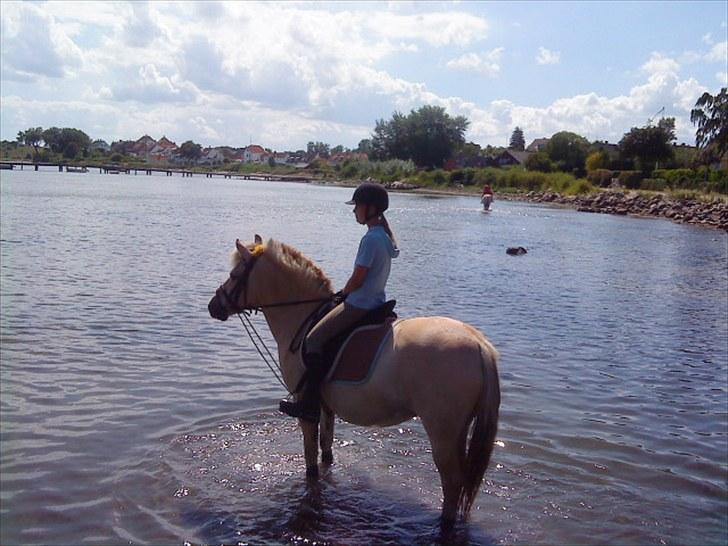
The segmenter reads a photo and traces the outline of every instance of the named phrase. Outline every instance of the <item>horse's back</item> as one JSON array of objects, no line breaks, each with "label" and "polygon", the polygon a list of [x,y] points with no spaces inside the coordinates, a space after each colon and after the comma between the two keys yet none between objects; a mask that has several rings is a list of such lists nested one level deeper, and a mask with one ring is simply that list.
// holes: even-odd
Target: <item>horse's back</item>
[{"label": "horse's back", "polygon": [[416,415],[422,416],[432,412],[470,412],[483,391],[484,365],[495,365],[496,353],[485,337],[472,326],[450,318],[434,316],[405,319],[393,323],[393,334],[382,348],[369,381],[360,385],[337,385],[329,387],[328,392],[336,413],[349,422],[365,425],[387,425],[399,423]]}]

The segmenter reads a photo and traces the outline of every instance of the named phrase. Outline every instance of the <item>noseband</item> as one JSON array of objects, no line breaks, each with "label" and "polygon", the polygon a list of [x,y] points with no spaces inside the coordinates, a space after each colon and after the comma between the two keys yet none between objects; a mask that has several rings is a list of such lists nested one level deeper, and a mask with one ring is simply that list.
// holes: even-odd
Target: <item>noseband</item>
[{"label": "noseband", "polygon": [[[216,291],[216,295],[220,300],[222,305],[233,313],[237,313],[256,308],[247,306],[247,289],[248,279],[258,256],[253,256],[250,260],[245,263],[242,273],[236,274],[234,269],[230,274],[230,278],[237,281],[233,288],[231,293],[227,292],[224,287],[224,283],[220,285]],[[240,298],[241,292],[243,297],[241,306],[237,303]]]}]

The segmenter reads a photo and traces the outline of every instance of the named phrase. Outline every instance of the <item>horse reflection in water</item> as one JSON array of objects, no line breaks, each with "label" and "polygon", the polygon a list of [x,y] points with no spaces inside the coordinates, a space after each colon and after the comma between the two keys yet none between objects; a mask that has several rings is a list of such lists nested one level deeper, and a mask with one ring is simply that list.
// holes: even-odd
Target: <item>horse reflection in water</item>
[{"label": "horse reflection in water", "polygon": [[[319,425],[299,419],[304,439],[304,453],[308,475],[317,475],[318,445],[320,440],[323,463],[331,464],[335,414],[349,423],[365,426],[393,426],[419,415],[430,442],[435,464],[439,472],[443,491],[442,523],[446,528],[452,525],[458,515],[467,518],[490,460],[497,430],[500,394],[497,366],[498,353],[484,335],[470,325],[446,317],[418,317],[395,321],[379,354],[376,366],[364,383],[329,382],[322,386],[322,413]],[[291,350],[302,326],[321,302],[333,296],[331,282],[315,264],[294,248],[274,240],[264,243],[257,234],[253,243],[243,244],[238,239],[232,256],[233,266],[230,276],[218,289],[208,306],[211,317],[224,321],[231,315],[249,309],[261,308],[277,344],[283,379],[289,391],[293,393],[304,372],[301,349]]]}]

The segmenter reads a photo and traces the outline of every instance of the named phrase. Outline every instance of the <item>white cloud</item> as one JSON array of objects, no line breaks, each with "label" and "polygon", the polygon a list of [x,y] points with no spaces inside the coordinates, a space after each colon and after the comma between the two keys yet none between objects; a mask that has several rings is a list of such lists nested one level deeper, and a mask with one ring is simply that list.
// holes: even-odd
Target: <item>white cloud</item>
[{"label": "white cloud", "polygon": [[452,69],[475,72],[489,76],[496,76],[500,71],[500,61],[504,48],[499,47],[482,54],[478,54],[473,52],[464,54],[457,58],[451,60],[447,62],[447,67]]},{"label": "white cloud", "polygon": [[196,89],[189,83],[181,80],[177,74],[168,75],[162,74],[156,66],[150,63],[142,66],[138,69],[137,74],[133,74],[111,92],[114,99],[123,101],[134,100],[144,103],[177,102],[193,102],[197,94]]},{"label": "white cloud", "polygon": [[[438,83],[413,70],[405,78],[395,65],[423,59],[437,63],[449,58],[447,68],[500,77],[504,47],[488,49],[477,43],[488,37],[488,20],[459,11],[456,4],[439,11],[430,4],[395,5],[389,11],[384,4],[340,4],[335,10],[313,3],[96,3],[3,3],[0,56],[3,82],[2,111],[3,137],[33,125],[73,126],[94,131],[92,137],[110,140],[164,135],[179,142],[191,139],[206,145],[245,145],[251,139],[271,148],[286,149],[316,140],[351,146],[370,134],[375,119],[428,104],[443,106],[451,115],[465,115],[471,122],[467,138],[483,144],[506,144],[514,126],[521,126],[529,139],[568,129],[593,138],[617,140],[632,126],[641,125],[664,105],[667,115],[683,116],[678,128],[683,139],[694,129],[683,119],[704,87],[693,74],[681,75],[682,66],[725,61],[726,43],[712,45],[709,52],[687,53],[675,58],[654,52],[641,67],[640,81],[625,92],[607,96],[597,91],[559,98],[540,108],[516,103],[506,94],[476,101],[435,93]],[[551,64],[560,62],[560,53],[540,47],[536,62]],[[721,70],[716,76],[723,83],[727,75]],[[713,78],[714,64],[704,77]]]},{"label": "white cloud", "polygon": [[720,71],[722,72],[717,72],[715,76],[721,87],[725,87],[728,86],[728,71]]},{"label": "white cloud", "polygon": [[68,35],[65,27],[43,11],[42,7],[29,3],[9,3],[3,4],[0,34],[0,47],[2,58],[3,77],[26,79],[38,76],[43,77],[60,78],[82,64],[82,57],[79,49]]},{"label": "white cloud", "polygon": [[703,35],[702,39],[703,43],[710,45],[713,43],[712,33],[709,32],[704,35]]},{"label": "white cloud", "polygon": [[645,73],[653,75],[656,74],[677,73],[680,68],[678,62],[671,58],[665,56],[658,52],[653,52],[649,60],[642,65],[641,68]]},{"label": "white cloud", "polygon": [[549,50],[544,47],[539,47],[539,51],[536,57],[536,61],[539,65],[543,65],[558,64],[560,61],[560,52],[554,51]]},{"label": "white cloud", "polygon": [[710,51],[705,55],[705,60],[712,62],[720,62],[724,64],[724,65],[728,64],[728,41],[724,41],[719,43],[714,44]]}]

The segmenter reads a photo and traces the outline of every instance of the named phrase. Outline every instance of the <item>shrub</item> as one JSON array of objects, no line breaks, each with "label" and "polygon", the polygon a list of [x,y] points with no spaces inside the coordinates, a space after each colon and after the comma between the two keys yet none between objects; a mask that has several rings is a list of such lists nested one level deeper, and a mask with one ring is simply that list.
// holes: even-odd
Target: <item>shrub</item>
[{"label": "shrub", "polygon": [[626,188],[631,189],[638,189],[640,186],[640,182],[643,177],[641,171],[629,171],[625,170],[620,172],[618,176],[619,183]]},{"label": "shrub", "polygon": [[591,193],[595,191],[594,186],[586,179],[581,178],[575,180],[571,182],[563,192],[568,195],[579,195]]},{"label": "shrub", "polygon": [[475,169],[471,168],[466,168],[462,169],[455,170],[450,173],[450,185],[461,184],[465,186],[471,186],[475,184],[476,180],[475,173]]},{"label": "shrub", "polygon": [[602,169],[606,169],[609,164],[610,159],[608,154],[603,151],[597,151],[590,154],[587,158],[585,164],[587,172],[589,172]]},{"label": "shrub", "polygon": [[607,187],[609,186],[614,175],[612,171],[607,169],[597,169],[590,171],[587,175],[587,180],[595,186],[602,187]]},{"label": "shrub", "polygon": [[664,191],[667,186],[667,180],[660,178],[646,178],[641,181],[640,185],[640,189],[654,191]]},{"label": "shrub", "polygon": [[440,169],[436,169],[438,170],[432,171],[432,180],[435,184],[439,185],[443,185],[447,183],[448,177],[446,173]]}]

